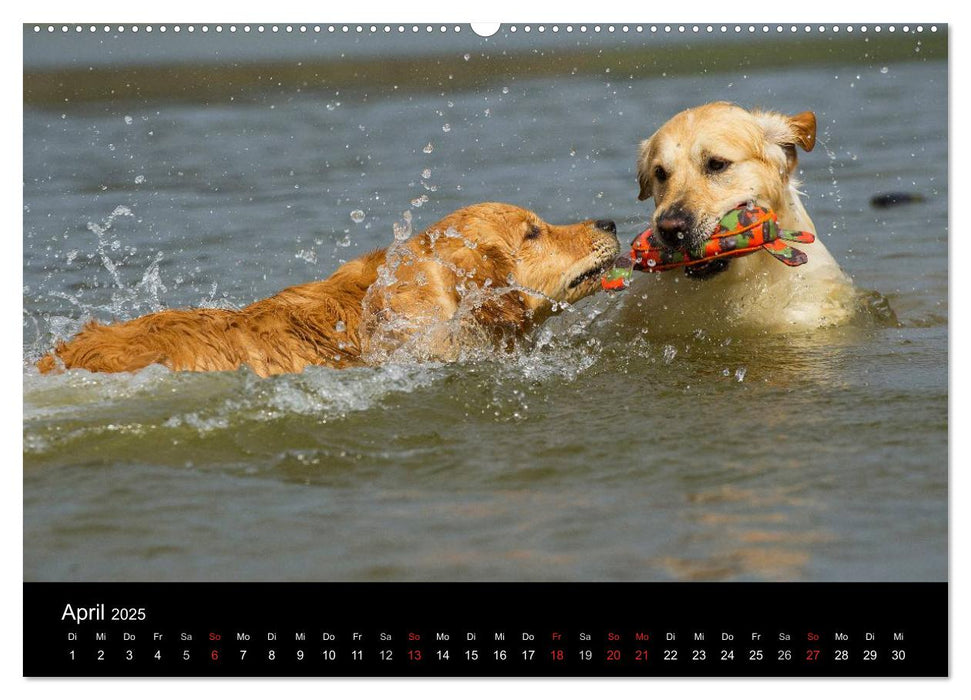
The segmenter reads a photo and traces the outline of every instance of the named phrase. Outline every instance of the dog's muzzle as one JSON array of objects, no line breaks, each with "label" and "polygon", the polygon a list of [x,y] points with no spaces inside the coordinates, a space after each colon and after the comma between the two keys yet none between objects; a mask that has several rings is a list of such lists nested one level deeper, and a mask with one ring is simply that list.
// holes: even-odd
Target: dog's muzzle
[{"label": "dog's muzzle", "polygon": [[694,217],[680,205],[675,205],[656,216],[655,230],[660,242],[672,249],[682,248],[689,242],[688,237],[694,226]]}]

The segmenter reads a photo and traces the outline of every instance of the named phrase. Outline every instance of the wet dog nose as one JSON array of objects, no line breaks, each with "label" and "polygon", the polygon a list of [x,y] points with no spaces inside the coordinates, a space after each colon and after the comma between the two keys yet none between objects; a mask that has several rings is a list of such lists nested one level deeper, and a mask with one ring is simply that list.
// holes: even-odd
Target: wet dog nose
[{"label": "wet dog nose", "polygon": [[617,229],[615,222],[611,220],[602,219],[594,222],[595,227],[606,232],[611,233],[616,235]]},{"label": "wet dog nose", "polygon": [[658,235],[662,243],[672,248],[684,247],[686,235],[691,227],[691,222],[687,214],[680,210],[674,210],[665,213],[658,217],[656,225]]}]

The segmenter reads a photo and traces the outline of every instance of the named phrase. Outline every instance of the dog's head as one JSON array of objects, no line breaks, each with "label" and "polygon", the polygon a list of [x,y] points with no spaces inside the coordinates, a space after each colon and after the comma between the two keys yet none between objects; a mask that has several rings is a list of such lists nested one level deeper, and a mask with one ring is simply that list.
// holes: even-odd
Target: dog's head
[{"label": "dog's head", "polygon": [[437,239],[433,243],[436,254],[447,262],[472,273],[469,278],[496,288],[511,286],[520,290],[523,302],[528,309],[533,310],[558,302],[574,302],[598,290],[600,275],[619,252],[615,223],[608,220],[591,220],[565,225],[548,224],[532,211],[506,204],[485,203],[463,208],[430,228],[423,236]]},{"label": "dog's head", "polygon": [[[637,169],[641,201],[653,196],[656,206],[652,224],[660,242],[673,248],[696,244],[708,238],[723,215],[740,204],[752,203],[781,212],[788,207],[792,174],[797,164],[796,146],[810,152],[815,144],[816,120],[812,111],[790,116],[768,111],[749,111],[731,103],[718,102],[680,112],[641,144]],[[708,266],[689,267],[694,275],[704,275]],[[708,264],[723,270],[727,262]]]},{"label": "dog's head", "polygon": [[384,261],[365,297],[369,352],[386,352],[418,338],[423,356],[453,357],[459,346],[485,338],[504,343],[533,326],[554,309],[554,303],[573,302],[600,289],[600,274],[612,263],[619,250],[614,222],[603,220],[560,226],[548,224],[531,211],[505,204],[487,203],[461,208],[400,245],[384,251]]}]

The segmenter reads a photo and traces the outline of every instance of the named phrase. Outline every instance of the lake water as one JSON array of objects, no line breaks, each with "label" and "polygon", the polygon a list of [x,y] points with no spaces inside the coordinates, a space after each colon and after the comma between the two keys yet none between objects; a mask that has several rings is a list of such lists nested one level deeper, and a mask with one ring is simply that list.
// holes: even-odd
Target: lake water
[{"label": "lake water", "polygon": [[[301,93],[210,104],[175,99],[24,108],[24,564],[26,580],[943,580],[947,579],[947,218],[947,63],[931,60],[713,72],[691,76],[576,74],[546,80],[500,79],[473,91]],[[551,222],[614,217],[624,243],[644,228],[652,209],[636,200],[634,164],[637,143],[680,109],[717,99],[818,115],[820,147],[800,159],[807,207],[828,247],[861,289],[882,293],[898,317],[800,335],[691,334],[661,338],[621,324],[618,306],[637,302],[633,295],[597,296],[563,312],[527,352],[448,365],[407,364],[343,371],[321,369],[263,380],[249,372],[184,374],[154,367],[134,375],[38,375],[31,365],[59,337],[69,336],[87,319],[128,318],[155,310],[200,305],[241,306],[293,284],[323,278],[345,260],[387,243],[406,209],[421,228],[460,206],[490,199],[530,207]],[[867,203],[874,193],[903,190],[923,194],[924,202],[878,211]]]}]

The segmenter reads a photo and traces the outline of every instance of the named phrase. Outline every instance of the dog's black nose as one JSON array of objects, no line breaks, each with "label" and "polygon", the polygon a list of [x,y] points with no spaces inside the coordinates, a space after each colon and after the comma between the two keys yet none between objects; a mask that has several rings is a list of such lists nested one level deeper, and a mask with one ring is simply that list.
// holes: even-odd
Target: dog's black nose
[{"label": "dog's black nose", "polygon": [[657,219],[656,225],[657,233],[662,243],[672,248],[683,247],[686,243],[686,237],[691,227],[691,219],[682,209],[674,209],[660,215]]},{"label": "dog's black nose", "polygon": [[616,235],[617,229],[615,222],[611,220],[598,220],[594,222],[595,227],[599,229]]}]

